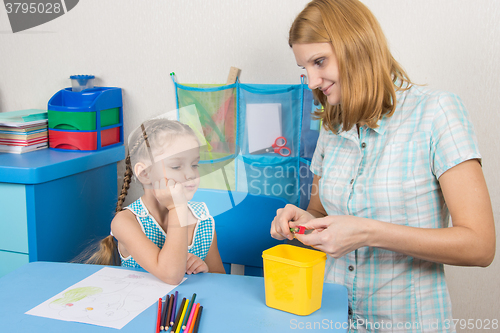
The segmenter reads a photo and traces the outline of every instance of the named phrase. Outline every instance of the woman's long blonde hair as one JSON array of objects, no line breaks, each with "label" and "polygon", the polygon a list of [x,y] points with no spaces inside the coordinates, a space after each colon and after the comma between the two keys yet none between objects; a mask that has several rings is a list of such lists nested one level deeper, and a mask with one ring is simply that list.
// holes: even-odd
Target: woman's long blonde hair
[{"label": "woman's long blonde hair", "polygon": [[[133,176],[133,165],[140,161],[144,161],[150,158],[147,145],[158,148],[164,147],[176,137],[185,135],[191,136],[197,140],[195,133],[188,125],[176,121],[160,118],[156,118],[144,122],[139,129],[134,131],[130,136],[129,141],[128,153],[125,160],[126,169],[124,175],[124,180],[115,211],[115,214],[123,210],[123,204],[128,193]],[[121,262],[116,241],[112,235],[110,235],[100,241],[95,248],[88,249],[74,260],[74,262],[83,262],[88,264],[109,265],[114,265],[119,266]]]},{"label": "woman's long blonde hair", "polygon": [[312,0],[295,19],[290,29],[289,36],[289,45],[313,43],[330,43],[338,60],[341,89],[341,103],[333,106],[328,104],[326,97],[320,89],[314,89],[313,93],[315,98],[323,105],[325,112],[316,112],[316,116],[321,119],[326,129],[336,133],[341,125],[343,131],[350,130],[355,124],[365,124],[372,128],[378,127],[377,122],[383,115],[390,116],[394,113],[396,106],[396,90],[405,90],[410,88],[412,83],[403,69],[390,53],[385,36],[377,20],[367,7],[358,0]]}]

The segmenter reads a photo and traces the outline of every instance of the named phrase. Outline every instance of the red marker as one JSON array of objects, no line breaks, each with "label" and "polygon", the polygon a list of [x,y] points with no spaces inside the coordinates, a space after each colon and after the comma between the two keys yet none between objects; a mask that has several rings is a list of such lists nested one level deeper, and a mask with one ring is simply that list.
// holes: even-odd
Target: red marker
[{"label": "red marker", "polygon": [[303,226],[299,226],[295,228],[290,228],[290,231],[295,234],[306,234],[306,235],[311,233],[315,230],[313,229],[307,229]]}]

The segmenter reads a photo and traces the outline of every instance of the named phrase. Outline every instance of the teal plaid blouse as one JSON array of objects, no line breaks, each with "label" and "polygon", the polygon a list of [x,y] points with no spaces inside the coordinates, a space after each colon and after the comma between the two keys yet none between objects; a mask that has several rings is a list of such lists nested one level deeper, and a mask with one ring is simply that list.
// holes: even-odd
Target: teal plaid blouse
[{"label": "teal plaid blouse", "polygon": [[[358,135],[356,127],[346,132],[333,133],[322,128],[310,169],[320,177],[319,190],[320,199],[328,215],[350,215],[420,228],[447,228],[449,221],[449,213],[437,179],[447,170],[466,160],[481,158],[474,131],[466,110],[460,99],[451,93],[437,92],[414,86],[410,90],[397,93],[397,108],[392,117],[380,119],[378,128],[361,127]],[[446,332],[453,331],[451,304],[442,265],[379,248],[363,247],[338,259],[328,257],[324,281],[345,285],[348,291],[351,319],[357,324],[353,331],[364,332]]]},{"label": "teal plaid blouse", "polygon": [[[213,239],[214,229],[214,219],[210,215],[207,207],[205,203],[191,202],[187,203],[189,208],[198,221],[194,231],[193,242],[188,248],[188,252],[193,254],[204,260],[210,248]],[[140,224],[143,231],[150,240],[161,249],[164,244],[166,236],[165,232],[149,213],[141,198],[140,198],[124,209],[128,209],[135,215],[137,220]],[[121,261],[121,266],[128,267],[135,267],[139,268],[141,266],[130,256],[124,258],[120,253]]]}]

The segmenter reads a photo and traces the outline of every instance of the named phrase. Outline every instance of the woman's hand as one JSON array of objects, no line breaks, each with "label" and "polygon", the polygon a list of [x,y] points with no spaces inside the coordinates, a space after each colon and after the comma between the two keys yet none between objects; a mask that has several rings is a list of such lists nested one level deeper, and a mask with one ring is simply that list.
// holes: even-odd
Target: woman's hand
[{"label": "woman's hand", "polygon": [[209,271],[207,264],[202,259],[197,256],[190,253],[188,253],[187,256],[186,272],[188,275],[193,274],[201,273],[205,273]]},{"label": "woman's hand", "polygon": [[314,231],[308,235],[302,234],[296,234],[295,237],[304,244],[315,248],[326,253],[335,258],[340,258],[346,254],[366,245],[368,232],[366,230],[370,220],[352,216],[344,215],[339,216],[329,216],[322,218],[313,219],[302,225],[308,229],[314,229]]},{"label": "woman's hand", "polygon": [[314,216],[309,213],[308,212],[288,203],[284,208],[277,210],[276,216],[272,222],[271,229],[271,236],[276,239],[280,240],[287,239],[292,240],[294,236],[290,231],[290,228],[305,224],[308,220],[314,219]]},{"label": "woman's hand", "polygon": [[156,198],[160,204],[164,206],[169,210],[174,209],[178,207],[183,207],[187,205],[187,200],[185,195],[184,188],[182,183],[177,183],[172,179],[168,180],[164,178],[160,180],[153,183],[153,192]]}]

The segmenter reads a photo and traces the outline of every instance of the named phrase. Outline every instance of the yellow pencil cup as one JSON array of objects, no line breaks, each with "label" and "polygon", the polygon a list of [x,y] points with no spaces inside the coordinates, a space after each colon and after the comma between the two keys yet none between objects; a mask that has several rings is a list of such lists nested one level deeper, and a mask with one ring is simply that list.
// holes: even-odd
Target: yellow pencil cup
[{"label": "yellow pencil cup", "polygon": [[264,251],[263,252],[263,266],[264,274],[266,306],[299,315],[309,315],[321,307],[326,255],[322,252],[286,244],[281,244]]}]

